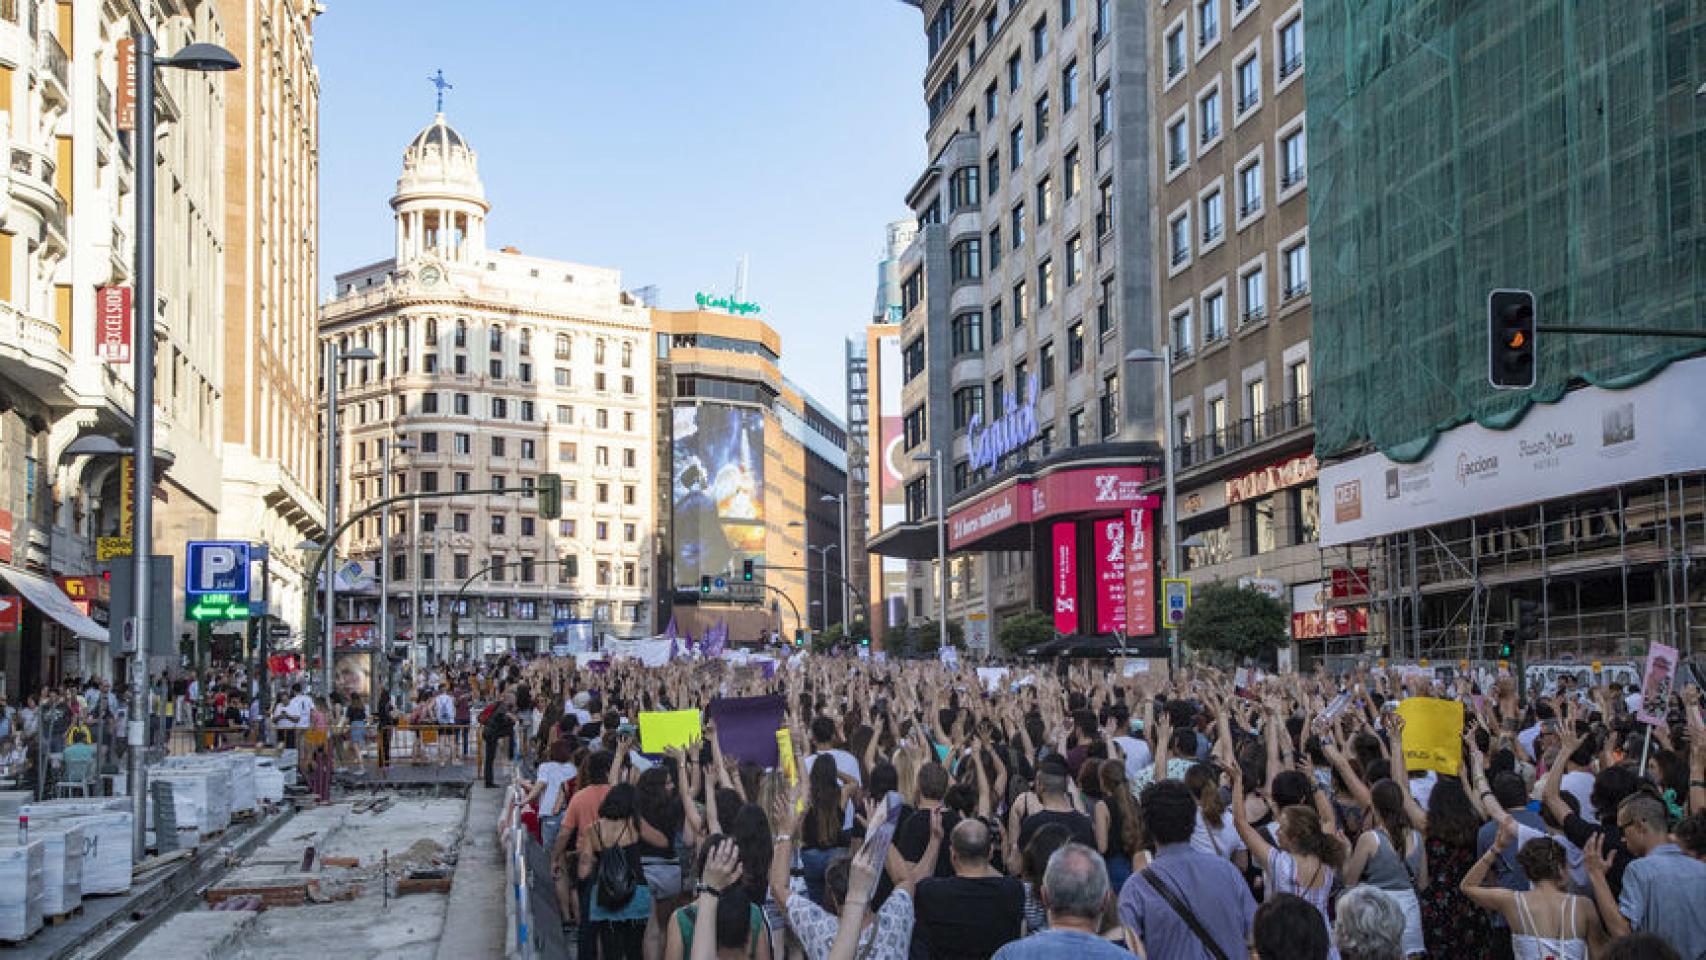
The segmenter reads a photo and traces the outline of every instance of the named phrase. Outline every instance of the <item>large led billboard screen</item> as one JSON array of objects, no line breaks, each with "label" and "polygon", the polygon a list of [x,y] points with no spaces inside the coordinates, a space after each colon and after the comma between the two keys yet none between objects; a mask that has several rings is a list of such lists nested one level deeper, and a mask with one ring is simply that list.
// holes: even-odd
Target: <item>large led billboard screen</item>
[{"label": "large led billboard screen", "polygon": [[672,458],[672,497],[674,508],[675,576],[678,589],[697,589],[701,576],[730,577],[747,558],[762,563],[765,540],[764,509],[764,416],[761,410],[716,403],[677,404],[673,411]]}]

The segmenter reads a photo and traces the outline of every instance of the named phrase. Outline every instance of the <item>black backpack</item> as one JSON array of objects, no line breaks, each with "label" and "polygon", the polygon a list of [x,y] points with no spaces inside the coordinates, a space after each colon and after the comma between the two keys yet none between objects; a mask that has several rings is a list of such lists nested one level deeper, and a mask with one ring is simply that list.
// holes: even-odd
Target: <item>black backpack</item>
[{"label": "black backpack", "polygon": [[598,854],[595,872],[597,902],[601,908],[612,911],[620,910],[632,900],[641,881],[640,867],[620,842],[626,835],[628,827],[624,827],[617,844],[604,847]]}]

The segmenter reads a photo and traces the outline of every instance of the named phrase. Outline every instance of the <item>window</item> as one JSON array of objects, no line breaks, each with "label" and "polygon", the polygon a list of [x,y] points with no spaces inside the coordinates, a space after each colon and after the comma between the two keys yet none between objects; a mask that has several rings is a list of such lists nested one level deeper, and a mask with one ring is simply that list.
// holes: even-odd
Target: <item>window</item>
[{"label": "window", "polygon": [[425,471],[420,474],[419,479],[419,488],[421,492],[436,492],[439,488],[439,474],[435,471]]},{"label": "window", "polygon": [[1039,288],[1038,304],[1039,308],[1045,308],[1051,305],[1054,300],[1054,267],[1052,258],[1047,258],[1040,262],[1037,269]]},{"label": "window", "polygon": [[531,383],[533,380],[533,364],[524,362],[518,365],[518,379],[524,383]]},{"label": "window", "polygon": [[622,416],[623,424],[623,430],[627,432],[633,432],[635,428],[635,413],[632,411],[624,411]]},{"label": "window", "polygon": [[1260,58],[1258,52],[1252,52],[1249,57],[1239,63],[1235,69],[1236,113],[1242,115],[1258,105],[1261,97],[1260,82]]},{"label": "window", "polygon": [[458,354],[454,357],[453,366],[453,370],[456,375],[460,376],[464,376],[468,374],[468,359],[466,355],[462,354]]},{"label": "window", "polygon": [[453,578],[461,580],[467,578],[469,574],[469,555],[465,553],[457,553],[453,555],[452,572]]},{"label": "window", "polygon": [[1267,396],[1265,379],[1257,378],[1244,383],[1244,416],[1250,423],[1252,439],[1261,439],[1265,434],[1265,419],[1261,414],[1267,409]]},{"label": "window", "polygon": [[439,410],[439,393],[429,391],[421,394],[420,401],[420,412],[430,414],[436,414]]},{"label": "window", "polygon": [[624,484],[623,489],[623,504],[629,506],[634,506],[637,502],[637,487],[632,484]]},{"label": "window", "polygon": [[1075,286],[1083,276],[1085,264],[1082,239],[1080,235],[1075,234],[1067,240],[1065,251],[1066,276],[1065,281],[1068,287]]},{"label": "window", "polygon": [[924,371],[925,363],[925,345],[924,338],[920,336],[909,342],[903,350],[903,368],[904,382],[909,382]]},{"label": "window", "polygon": [[624,341],[621,345],[621,357],[620,364],[623,369],[632,368],[633,343],[630,341]]},{"label": "window", "polygon": [[1219,241],[1223,235],[1224,225],[1224,203],[1223,192],[1218,186],[1206,193],[1201,200],[1202,212],[1203,244],[1207,245]]},{"label": "window", "polygon": [[1205,345],[1224,339],[1226,335],[1225,294],[1222,289],[1203,296],[1202,311],[1203,337]]},{"label": "window", "polygon": [[[626,522],[623,526],[623,536],[624,542],[631,543],[637,542],[637,524],[630,522]],[[632,585],[631,579],[629,585]]]},{"label": "window", "polygon": [[953,356],[982,353],[983,345],[983,336],[982,313],[973,312],[956,315],[952,322],[952,338]]},{"label": "window", "polygon": [[1187,262],[1191,255],[1191,243],[1189,212],[1180,212],[1169,221],[1169,245],[1171,265],[1177,267]]},{"label": "window", "polygon": [[500,359],[493,359],[489,361],[489,371],[491,379],[495,380],[499,380],[503,379],[503,361]]},{"label": "window", "polygon": [[903,430],[906,449],[912,449],[924,443],[927,439],[926,416],[926,408],[921,406],[904,415]]},{"label": "window", "polygon": [[558,367],[554,369],[554,382],[557,387],[572,387],[572,370],[568,368]]},{"label": "window", "polygon": [[1014,204],[1010,212],[1010,220],[1012,239],[1012,247],[1016,250],[1024,245],[1026,220],[1024,200]]},{"label": "window", "polygon": [[606,408],[597,408],[595,411],[595,426],[599,429],[608,429],[609,425],[609,410]]},{"label": "window", "polygon": [[1014,307],[1013,326],[1015,330],[1023,327],[1029,316],[1028,284],[1025,280],[1021,280],[1013,286],[1012,297]]},{"label": "window", "polygon": [[1193,350],[1193,327],[1190,311],[1187,309],[1174,314],[1171,319],[1172,331],[1172,344],[1174,353],[1176,357],[1188,356]]},{"label": "window", "polygon": [[952,489],[956,494],[964,490],[970,485],[970,477],[969,464],[965,461],[959,461],[954,464],[952,474]]},{"label": "window", "polygon": [[1013,127],[1010,132],[1009,143],[1009,168],[1015,170],[1022,166],[1025,142],[1023,125],[1019,124]]},{"label": "window", "polygon": [[507,419],[508,415],[508,399],[499,397],[494,397],[490,399],[490,419]]},{"label": "window", "polygon": [[1003,334],[1003,303],[998,300],[988,305],[989,335],[989,342],[992,344],[1001,342]]},{"label": "window", "polygon": [[1259,157],[1239,169],[1237,176],[1239,199],[1239,214],[1241,219],[1251,217],[1263,208],[1263,165]]},{"label": "window", "polygon": [[980,171],[976,166],[961,167],[950,176],[949,210],[978,206],[981,198],[979,187]]},{"label": "window", "polygon": [[1068,366],[1069,372],[1075,372],[1083,368],[1085,357],[1085,347],[1084,328],[1082,322],[1074,322],[1068,330]]},{"label": "window", "polygon": [[1119,386],[1117,374],[1109,374],[1103,377],[1102,390],[1099,397],[1099,407],[1100,435],[1103,440],[1111,439],[1118,431],[1119,407]]},{"label": "window", "polygon": [[1046,16],[1037,20],[1034,24],[1031,31],[1031,40],[1033,60],[1040,60],[1048,53],[1049,45],[1049,36]]},{"label": "window", "polygon": [[1030,376],[1027,361],[1021,360],[1014,364],[1013,371],[1013,378],[1016,390],[1028,392],[1030,380]]},{"label": "window", "polygon": [[1070,23],[1075,18],[1077,5],[1077,0],[1061,0],[1061,19],[1063,25]]},{"label": "window", "polygon": [[967,429],[973,418],[981,417],[983,413],[984,394],[982,385],[973,385],[956,389],[953,394],[953,426],[956,431]]},{"label": "window", "polygon": [[595,485],[595,501],[599,504],[609,504],[609,483],[600,482]]},{"label": "window", "polygon": [[1246,541],[1252,553],[1259,554],[1275,550],[1277,543],[1276,504],[1277,496],[1270,495],[1253,501],[1245,512],[1246,522]]},{"label": "window", "polygon": [[[630,397],[636,393],[636,379],[631,375],[623,375],[622,380],[622,393]],[[522,419],[529,419],[525,417]]]},{"label": "window", "polygon": [[565,334],[559,334],[554,339],[554,356],[558,359],[572,359],[572,342],[570,337]]},{"label": "window", "polygon": [[1097,305],[1097,327],[1099,336],[1105,336],[1113,331],[1115,324],[1114,297],[1114,280],[1111,276],[1103,279],[1100,284],[1100,294]]},{"label": "window", "polygon": [[612,564],[608,561],[598,561],[596,565],[596,585],[601,586],[611,586],[611,582]]},{"label": "window", "polygon": [[1111,133],[1113,121],[1111,84],[1105,82],[1097,88],[1096,96],[1097,100],[1096,106],[1097,110],[1094,126],[1094,135],[1097,141]]},{"label": "window", "polygon": [[1181,24],[1166,34],[1164,42],[1167,72],[1167,79],[1171,80],[1179,76],[1185,71],[1187,62],[1184,26]]},{"label": "window", "polygon": [[471,454],[472,439],[470,434],[462,433],[458,433],[453,436],[453,453],[460,455],[467,455]]},{"label": "window", "polygon": [[500,514],[496,514],[490,517],[491,533],[500,535],[505,533],[506,519],[504,515]]},{"label": "window", "polygon": [[1050,101],[1049,94],[1045,92],[1036,99],[1034,106],[1034,142],[1041,144],[1046,140],[1050,125]]},{"label": "window", "polygon": [[494,490],[503,490],[506,486],[506,476],[494,474],[489,477],[490,483],[490,488]]},{"label": "window", "polygon": [[602,366],[606,361],[606,340],[602,338],[595,339],[594,362]]},{"label": "window", "polygon": [[924,288],[924,279],[922,269],[916,269],[904,279],[902,286],[902,307],[903,313],[910,313],[922,300]]},{"label": "window", "polygon": [[1111,28],[1111,8],[1112,0],[1096,0],[1097,20],[1093,40],[1099,42]]},{"label": "window", "polygon": [[1265,270],[1261,267],[1257,267],[1240,277],[1242,305],[1242,322],[1251,323],[1264,317],[1266,313],[1266,303]]},{"label": "window", "polygon": [[1211,144],[1221,136],[1221,116],[1222,110],[1219,86],[1217,84],[1202,95],[1199,101],[1199,120],[1200,140],[1203,145]]},{"label": "window", "polygon": [[1188,132],[1188,117],[1180,116],[1168,126],[1167,133],[1168,167],[1170,173],[1184,168],[1189,161]]},{"label": "window", "polygon": [[603,371],[595,371],[594,376],[594,390],[601,393],[607,391],[607,374]]},{"label": "window", "polygon": [[1036,184],[1036,218],[1038,225],[1046,224],[1052,217],[1052,178],[1045,176]]},{"label": "window", "polygon": [[1010,93],[1018,90],[1022,82],[1021,59],[1019,52],[1014,52],[1007,61],[1007,85]]},{"label": "window", "polygon": [[1301,70],[1304,62],[1303,27],[1302,18],[1299,14],[1278,28],[1276,54],[1279,62],[1278,76],[1281,81],[1286,80]]},{"label": "window", "polygon": [[453,532],[464,533],[469,532],[470,526],[470,515],[465,512],[458,512],[453,514],[453,522],[452,526]]},{"label": "window", "polygon": [[439,371],[439,359],[437,354],[429,353],[424,356],[424,366],[423,368],[425,373],[435,373]]},{"label": "window", "polygon": [[1098,237],[1104,237],[1111,233],[1114,208],[1114,191],[1113,182],[1111,178],[1102,182],[1098,188],[1098,200],[1096,218],[1096,229]]},{"label": "window", "polygon": [[1078,148],[1074,146],[1067,151],[1064,156],[1062,169],[1063,181],[1063,199],[1070,200],[1076,196],[1081,190],[1081,166]]},{"label": "window", "polygon": [[463,319],[457,319],[454,335],[454,346],[458,348],[465,348],[467,345],[467,322]]},{"label": "window", "polygon": [[471,489],[471,473],[464,471],[459,471],[454,474],[454,490],[457,492],[464,492]]},{"label": "window", "polygon": [[453,412],[457,415],[465,416],[470,415],[471,405],[470,395],[463,393],[456,393],[453,398]]},{"label": "window", "polygon": [[992,193],[999,187],[1001,171],[1000,154],[998,149],[989,154],[986,161],[986,170],[987,188]]},{"label": "window", "polygon": [[1054,344],[1052,340],[1043,344],[1039,350],[1039,384],[1041,389],[1049,389],[1055,384],[1055,355]]},{"label": "window", "polygon": [[595,521],[595,539],[602,541],[608,540],[609,526],[608,521]]},{"label": "window", "polygon": [[1219,8],[1220,0],[1197,0],[1198,46],[1199,50],[1207,48],[1219,39],[1220,33]]},{"label": "window", "polygon": [[1281,138],[1280,145],[1282,169],[1281,186],[1282,190],[1288,190],[1301,184],[1306,180],[1306,150],[1304,130],[1300,127]]},{"label": "window", "polygon": [[601,445],[596,447],[595,452],[595,464],[600,467],[608,467],[610,464],[610,447]]},{"label": "window", "polygon": [[1319,489],[1313,484],[1292,488],[1289,493],[1292,502],[1293,530],[1293,544],[1306,544],[1316,542],[1319,538],[1320,511],[1319,506]]},{"label": "window", "polygon": [[1307,242],[1303,241],[1283,250],[1284,277],[1283,275],[1285,299],[1290,300],[1306,294],[1309,288],[1309,271]]},{"label": "window", "polygon": [[1002,259],[1002,232],[1000,226],[994,226],[989,231],[986,245],[988,253],[988,267],[992,272],[999,267]]},{"label": "window", "polygon": [[996,9],[992,8],[986,15],[984,19],[984,37],[986,43],[992,43],[999,27],[998,13]]},{"label": "window", "polygon": [[1081,445],[1088,439],[1086,428],[1085,415],[1083,408],[1077,408],[1070,413],[1068,419],[1068,446],[1075,447]]},{"label": "window", "polygon": [[559,460],[567,464],[573,464],[578,462],[578,442],[559,442]]},{"label": "window", "polygon": [[560,424],[574,424],[574,418],[573,407],[566,405],[559,405],[555,407],[556,418],[556,422]]},{"label": "window", "polygon": [[1309,396],[1311,392],[1309,361],[1306,357],[1290,362],[1286,369],[1287,378],[1288,400],[1297,401]]},{"label": "window", "polygon": [[950,37],[955,23],[956,3],[943,4],[927,27],[928,56],[933,59]]},{"label": "window", "polygon": [[490,439],[491,451],[492,457],[502,457],[506,455],[506,438],[499,436],[495,436]]},{"label": "window", "polygon": [[951,282],[979,280],[982,275],[981,238],[973,237],[955,242],[951,251]]},{"label": "window", "polygon": [[634,469],[637,465],[637,451],[633,448],[627,447],[622,449],[622,455],[623,467],[627,469]]},{"label": "window", "polygon": [[998,86],[993,80],[986,88],[984,95],[985,114],[989,121],[993,123],[999,108],[999,95]]},{"label": "window", "polygon": [[1216,453],[1220,452],[1220,434],[1227,425],[1226,412],[1227,404],[1224,396],[1207,399],[1205,403],[1205,427],[1204,436],[1213,439]]},{"label": "window", "polygon": [[1078,101],[1079,69],[1075,58],[1061,72],[1061,102],[1063,115],[1073,110]]}]

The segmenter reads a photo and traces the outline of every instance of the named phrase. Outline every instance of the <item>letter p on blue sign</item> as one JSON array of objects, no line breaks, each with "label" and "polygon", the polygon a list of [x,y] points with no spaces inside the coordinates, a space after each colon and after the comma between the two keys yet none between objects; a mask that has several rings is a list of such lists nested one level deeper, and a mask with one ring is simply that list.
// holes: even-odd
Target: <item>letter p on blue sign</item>
[{"label": "letter p on blue sign", "polygon": [[186,592],[192,596],[208,594],[231,594],[246,597],[250,590],[250,544],[241,542],[203,541],[187,543]]}]

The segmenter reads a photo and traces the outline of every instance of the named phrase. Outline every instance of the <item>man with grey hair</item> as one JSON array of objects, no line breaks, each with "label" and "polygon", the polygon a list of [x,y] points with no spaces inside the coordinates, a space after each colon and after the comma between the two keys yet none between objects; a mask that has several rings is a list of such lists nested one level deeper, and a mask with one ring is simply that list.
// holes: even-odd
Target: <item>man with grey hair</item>
[{"label": "man with grey hair", "polygon": [[1365,884],[1351,888],[1338,899],[1333,933],[1341,960],[1403,960],[1402,942],[1406,919],[1396,900],[1377,888]]},{"label": "man with grey hair", "polygon": [[1079,960],[1129,960],[1131,952],[1101,936],[1102,921],[1110,899],[1109,881],[1104,860],[1093,848],[1077,843],[1067,843],[1050,857],[1044,874],[1041,895],[1048,916],[1049,928],[1026,938],[1009,943],[994,954],[995,960],[1042,960],[1069,956]]}]

